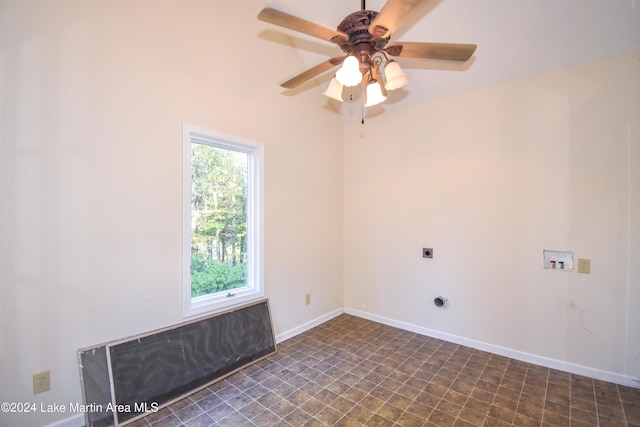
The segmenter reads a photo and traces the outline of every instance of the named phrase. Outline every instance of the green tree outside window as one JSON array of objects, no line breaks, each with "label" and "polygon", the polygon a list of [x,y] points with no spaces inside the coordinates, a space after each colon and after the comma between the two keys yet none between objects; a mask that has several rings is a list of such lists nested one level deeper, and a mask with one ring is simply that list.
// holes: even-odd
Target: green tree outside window
[{"label": "green tree outside window", "polygon": [[192,298],[247,286],[247,182],[248,160],[246,153],[195,143],[191,143],[191,152],[192,195],[191,202],[191,290]]}]

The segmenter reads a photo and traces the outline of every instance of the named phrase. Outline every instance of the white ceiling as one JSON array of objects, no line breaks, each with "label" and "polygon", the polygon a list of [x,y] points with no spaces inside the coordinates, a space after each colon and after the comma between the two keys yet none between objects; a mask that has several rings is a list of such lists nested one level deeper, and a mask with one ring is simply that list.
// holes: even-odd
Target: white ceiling
[{"label": "white ceiling", "polygon": [[[389,110],[431,100],[467,90],[640,48],[640,0],[422,0],[412,13],[391,37],[391,41],[474,43],[478,45],[475,55],[467,62],[403,59],[397,60],[412,80],[402,89],[391,92],[381,109]],[[273,0],[267,2],[269,6],[296,16],[334,29],[346,15],[360,9],[360,0]],[[265,29],[287,33],[308,68],[343,53],[339,47],[330,43],[265,23]],[[333,75],[332,70],[293,91],[282,90],[284,94],[295,95],[295,91],[314,90],[321,92]],[[346,118],[361,115],[360,102],[347,102],[343,104],[327,99]],[[380,11],[386,0],[366,0],[366,9]],[[304,69],[295,69],[273,84],[278,84],[302,72]]]}]

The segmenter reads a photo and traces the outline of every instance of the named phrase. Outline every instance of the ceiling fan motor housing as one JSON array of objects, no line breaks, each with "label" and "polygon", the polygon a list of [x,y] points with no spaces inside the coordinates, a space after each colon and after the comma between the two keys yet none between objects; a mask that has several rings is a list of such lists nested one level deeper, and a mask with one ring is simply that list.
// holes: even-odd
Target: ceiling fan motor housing
[{"label": "ceiling fan motor housing", "polygon": [[375,11],[365,10],[361,10],[350,14],[344,19],[336,29],[346,34],[350,37],[346,42],[339,44],[343,51],[358,58],[360,65],[360,70],[363,75],[367,73],[371,70],[371,57],[376,50],[382,50],[389,40],[380,38],[374,39],[374,37],[369,31],[370,25],[379,13]]},{"label": "ceiling fan motor housing", "polygon": [[354,51],[354,47],[363,43],[368,43],[371,47],[370,51],[383,48],[390,39],[375,39],[369,31],[369,27],[371,23],[377,16],[379,12],[367,10],[361,10],[352,13],[343,19],[337,29],[349,36],[349,40],[340,45],[343,51],[350,54]]}]

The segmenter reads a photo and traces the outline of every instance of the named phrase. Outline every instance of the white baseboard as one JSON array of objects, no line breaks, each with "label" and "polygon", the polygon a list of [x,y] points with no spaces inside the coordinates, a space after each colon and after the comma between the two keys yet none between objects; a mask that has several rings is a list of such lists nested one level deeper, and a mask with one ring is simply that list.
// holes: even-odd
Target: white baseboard
[{"label": "white baseboard", "polygon": [[344,309],[340,308],[303,324],[288,331],[281,333],[276,336],[276,343],[279,343],[293,337],[297,335],[332,319],[344,313]]},{"label": "white baseboard", "polygon": [[458,344],[518,360],[566,372],[618,384],[636,388],[640,388],[640,380],[624,375],[612,372],[597,369],[549,358],[524,352],[459,336],[442,332],[405,322],[396,320],[350,308],[345,307],[344,312],[348,314],[374,321],[383,324],[427,336]]}]

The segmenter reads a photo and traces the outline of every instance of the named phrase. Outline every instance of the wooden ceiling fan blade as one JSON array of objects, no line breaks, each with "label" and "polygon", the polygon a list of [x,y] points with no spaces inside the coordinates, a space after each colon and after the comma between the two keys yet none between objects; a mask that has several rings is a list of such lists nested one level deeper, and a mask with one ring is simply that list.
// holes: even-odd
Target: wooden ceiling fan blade
[{"label": "wooden ceiling fan blade", "polygon": [[388,0],[369,27],[369,33],[373,35],[375,39],[382,38],[387,38],[395,31],[398,26],[411,12],[420,2],[422,0]]},{"label": "wooden ceiling fan blade", "polygon": [[315,23],[305,20],[275,9],[267,7],[260,12],[257,16],[259,20],[286,28],[319,38],[331,42],[338,44],[345,43],[349,37],[343,32],[331,29]]},{"label": "wooden ceiling fan blade", "polygon": [[339,57],[337,58],[333,58],[319,64],[305,71],[285,82],[281,84],[281,86],[288,89],[292,89],[306,82],[339,64],[344,61],[344,57]]},{"label": "wooden ceiling fan blade", "polygon": [[411,58],[439,59],[446,60],[467,61],[475,52],[477,45],[473,44],[436,43],[435,43],[404,42],[388,46],[385,50],[388,54],[395,56]]}]

